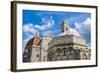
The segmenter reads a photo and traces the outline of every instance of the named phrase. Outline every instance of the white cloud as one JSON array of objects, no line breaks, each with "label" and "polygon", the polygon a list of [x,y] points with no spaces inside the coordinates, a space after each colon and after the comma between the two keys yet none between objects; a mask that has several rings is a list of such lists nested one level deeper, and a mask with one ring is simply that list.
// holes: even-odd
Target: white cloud
[{"label": "white cloud", "polygon": [[91,46],[91,43],[89,42],[88,41],[87,46],[90,50]]},{"label": "white cloud", "polygon": [[40,30],[46,30],[52,28],[53,24],[54,26],[54,21],[53,20],[51,21],[52,20],[48,21],[47,20],[46,24],[39,26],[41,25],[35,25],[34,27]]},{"label": "white cloud", "polygon": [[[47,20],[44,18],[42,18],[42,23],[45,23],[43,25],[39,25],[33,24],[35,25],[31,24],[27,24],[23,25],[23,30],[25,38],[24,37],[23,44],[24,48],[26,44],[29,40],[30,39],[35,36],[33,35],[40,30],[46,30],[52,28],[54,24],[54,20],[52,19],[53,17],[52,16]],[[33,34],[28,33],[31,32]]]},{"label": "white cloud", "polygon": [[48,21],[47,24],[48,28],[50,28],[54,25],[54,21],[52,20]]},{"label": "white cloud", "polygon": [[41,25],[35,25],[34,27],[40,30],[46,30],[47,28],[47,26],[45,25],[39,26]]},{"label": "white cloud", "polygon": [[91,20],[92,19],[88,18],[83,22],[84,26],[86,26],[89,30],[91,26]]},{"label": "white cloud", "polygon": [[46,21],[46,19],[44,18],[42,18],[42,22],[45,23]]},{"label": "white cloud", "polygon": [[74,24],[76,29],[80,29],[81,27],[81,25],[79,23],[75,22]]},{"label": "white cloud", "polygon": [[54,25],[54,21],[49,21],[45,24],[40,26],[41,25],[35,25],[34,27],[40,30],[45,30],[49,29]]},{"label": "white cloud", "polygon": [[75,24],[75,29],[84,37],[87,42],[87,46],[90,47],[91,42],[90,44],[90,38],[91,26],[91,20],[92,19],[88,18],[87,19],[80,23],[75,22],[74,26]]},{"label": "white cloud", "polygon": [[[33,37],[36,32],[37,32],[39,31],[35,29],[33,25],[34,24],[27,24],[23,25],[23,30],[24,36],[27,38],[24,38],[23,43],[23,47],[25,47],[25,46],[29,40]],[[33,34],[28,33],[31,32]],[[23,48],[23,50],[24,50],[24,49]]]},{"label": "white cloud", "polygon": [[91,20],[92,19],[88,18],[86,20],[80,23],[75,22],[74,24],[77,31],[81,34],[86,33],[86,29],[88,33],[88,31],[90,31],[91,24]]},{"label": "white cloud", "polygon": [[88,18],[86,20],[80,23],[75,22],[75,24],[74,24],[76,29],[81,30],[82,30],[82,28],[90,29],[91,24],[91,20],[92,19]]},{"label": "white cloud", "polygon": [[31,24],[27,24],[26,26],[26,23],[23,27],[23,31],[26,32],[30,32],[34,34],[38,31],[32,26],[34,25]]},{"label": "white cloud", "polygon": [[39,25],[38,25],[33,26],[37,29],[42,30],[46,30],[52,28],[54,24],[55,23],[53,19],[52,20],[53,17],[51,15],[50,19],[46,20],[48,19],[42,18],[42,22],[45,24]]}]

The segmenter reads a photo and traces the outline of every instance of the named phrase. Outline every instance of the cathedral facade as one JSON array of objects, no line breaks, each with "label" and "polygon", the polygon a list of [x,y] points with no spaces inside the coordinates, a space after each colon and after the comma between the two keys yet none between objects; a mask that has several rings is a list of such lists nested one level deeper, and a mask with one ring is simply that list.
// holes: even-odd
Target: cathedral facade
[{"label": "cathedral facade", "polygon": [[45,35],[41,38],[40,39],[38,32],[32,39],[31,38],[28,42],[25,47],[23,55],[23,62],[37,62],[52,61],[70,60],[82,60],[91,59],[91,49],[87,48],[86,44],[86,40],[75,31],[69,27],[69,26],[68,22],[66,22],[64,21],[61,25],[61,32],[58,36],[54,37],[52,35],[48,34]]}]

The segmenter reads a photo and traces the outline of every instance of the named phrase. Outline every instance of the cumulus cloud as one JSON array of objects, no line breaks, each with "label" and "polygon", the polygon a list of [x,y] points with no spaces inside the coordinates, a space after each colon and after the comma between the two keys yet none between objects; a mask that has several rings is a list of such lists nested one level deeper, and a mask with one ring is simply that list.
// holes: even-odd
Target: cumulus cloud
[{"label": "cumulus cloud", "polygon": [[83,25],[87,27],[89,30],[91,26],[91,20],[92,19],[88,18],[83,22]]},{"label": "cumulus cloud", "polygon": [[22,39],[24,39],[23,42],[23,47],[25,47],[25,46],[29,40],[33,37],[36,32],[38,32],[38,30],[34,28],[33,24],[26,24],[24,25],[23,26],[23,33],[25,38]]},{"label": "cumulus cloud", "polygon": [[87,46],[90,50],[91,45],[90,41],[89,43],[88,41]]},{"label": "cumulus cloud", "polygon": [[75,22],[74,24],[76,29],[80,29],[81,27],[81,25],[79,23]]},{"label": "cumulus cloud", "polygon": [[35,25],[34,27],[37,29],[42,30],[46,30],[52,28],[55,22],[54,21],[52,16],[47,20],[44,18],[42,18],[42,23],[45,23],[41,25]]},{"label": "cumulus cloud", "polygon": [[92,19],[88,18],[86,20],[80,23],[75,22],[75,24],[74,24],[76,28],[76,29],[81,30],[79,29],[83,30],[81,28],[91,29],[90,28],[91,24],[91,20]]},{"label": "cumulus cloud", "polygon": [[77,31],[81,34],[87,34],[85,33],[90,32],[91,26],[91,20],[92,19],[88,18],[87,19],[80,23],[75,22],[75,24],[74,24]]},{"label": "cumulus cloud", "polygon": [[54,21],[52,20],[51,20],[47,22],[47,27],[50,28],[54,25]]},{"label": "cumulus cloud", "polygon": [[37,31],[33,26],[32,24],[25,24],[23,27],[23,31],[25,32],[29,32],[33,33],[33,34],[37,32]]},{"label": "cumulus cloud", "polygon": [[45,25],[39,26],[41,25],[35,25],[34,27],[40,30],[46,30],[47,28],[47,26]]},{"label": "cumulus cloud", "polygon": [[84,37],[87,43],[87,46],[90,47],[91,34],[90,31],[91,33],[90,29],[91,31],[91,20],[92,19],[88,18],[87,19],[80,23],[75,22],[74,26],[75,24],[75,29]]},{"label": "cumulus cloud", "polygon": [[23,41],[24,45],[23,43],[24,48],[26,44],[29,40],[30,39],[33,37],[34,37],[35,33],[38,32],[39,34],[39,31],[45,31],[46,29],[46,31],[51,28],[53,27],[54,23],[54,21],[52,16],[50,16],[50,18],[48,20],[44,18],[40,19],[43,21],[41,23],[42,25],[33,24],[35,25],[31,24],[24,24],[23,27],[24,40]]},{"label": "cumulus cloud", "polygon": [[54,25],[54,21],[52,20],[48,21],[47,20],[46,24],[39,26],[41,25],[35,25],[34,27],[40,30],[45,30],[49,29]]},{"label": "cumulus cloud", "polygon": [[46,21],[46,19],[44,18],[42,18],[42,22],[45,23]]}]

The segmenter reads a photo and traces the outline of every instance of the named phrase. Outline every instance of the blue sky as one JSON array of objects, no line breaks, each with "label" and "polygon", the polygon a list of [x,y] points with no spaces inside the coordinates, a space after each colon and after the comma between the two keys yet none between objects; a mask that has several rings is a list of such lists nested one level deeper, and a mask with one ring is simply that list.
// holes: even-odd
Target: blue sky
[{"label": "blue sky", "polygon": [[70,28],[72,28],[76,30],[82,37],[84,37],[87,42],[88,46],[90,46],[91,32],[90,33],[91,26],[90,28],[91,24],[91,15],[90,13],[74,12],[64,12],[48,11],[44,11],[28,10],[23,10],[23,39],[25,42],[23,43],[26,43],[29,39],[33,37],[36,32],[39,32],[40,37],[44,36],[42,35],[48,33],[49,33],[55,36],[59,35],[61,31],[60,32],[61,24],[63,21],[68,21],[69,23]]}]

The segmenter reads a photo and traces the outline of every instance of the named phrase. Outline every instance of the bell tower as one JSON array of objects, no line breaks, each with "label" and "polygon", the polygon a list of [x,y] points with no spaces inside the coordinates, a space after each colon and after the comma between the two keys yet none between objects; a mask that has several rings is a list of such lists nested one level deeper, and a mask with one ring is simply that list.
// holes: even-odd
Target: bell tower
[{"label": "bell tower", "polygon": [[61,33],[65,32],[65,31],[69,30],[69,23],[67,21],[63,21],[63,23],[61,25]]}]

